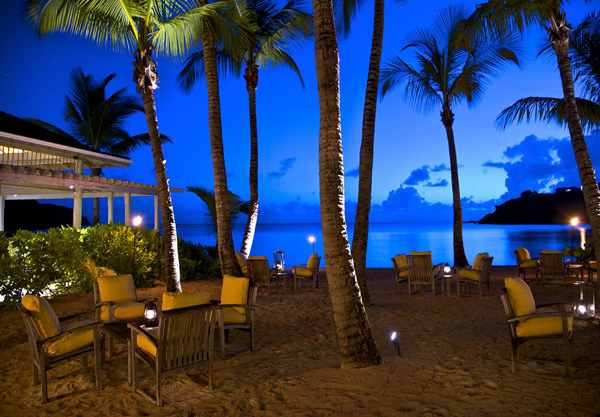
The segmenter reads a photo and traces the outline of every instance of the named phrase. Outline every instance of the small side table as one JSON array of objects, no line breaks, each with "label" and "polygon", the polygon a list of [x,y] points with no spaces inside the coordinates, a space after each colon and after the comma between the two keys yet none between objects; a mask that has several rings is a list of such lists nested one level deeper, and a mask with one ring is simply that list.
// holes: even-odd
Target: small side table
[{"label": "small side table", "polygon": [[575,276],[579,278],[581,280],[583,280],[583,265],[581,264],[573,264],[569,263],[567,266],[567,271],[570,277],[572,272],[575,272]]},{"label": "small side table", "polygon": [[[444,292],[444,296],[447,297],[451,295],[451,283],[453,279],[457,276],[456,272],[452,271],[447,273],[442,273],[441,277],[442,279],[442,291]],[[444,284],[446,284],[446,291],[444,291]]]}]

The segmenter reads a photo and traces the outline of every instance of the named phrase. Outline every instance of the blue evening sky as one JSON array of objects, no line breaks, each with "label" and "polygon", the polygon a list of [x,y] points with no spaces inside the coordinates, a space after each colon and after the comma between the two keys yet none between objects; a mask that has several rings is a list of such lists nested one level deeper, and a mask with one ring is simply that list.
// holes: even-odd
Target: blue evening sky
[{"label": "blue evening sky", "polygon": [[[542,29],[535,29],[526,37],[523,69],[510,67],[493,80],[482,99],[474,106],[461,105],[453,109],[455,114],[454,131],[457,151],[464,220],[478,220],[500,202],[517,196],[524,190],[553,191],[555,187],[580,185],[572,150],[566,129],[540,123],[514,125],[499,132],[492,123],[500,111],[520,98],[531,96],[559,97],[562,93],[559,75],[554,60],[536,54],[548,39]],[[288,69],[261,70],[257,94],[259,149],[259,191],[261,203],[259,222],[319,222],[318,142],[319,114],[313,44],[293,52],[305,82],[304,90],[296,75]],[[404,101],[401,87],[378,103],[373,180],[373,221],[452,221],[448,145],[438,109],[426,115],[417,111]],[[0,23],[5,35],[0,41],[0,110],[21,117],[39,118],[67,130],[62,110],[72,69],[79,67],[99,80],[114,72],[118,76],[109,83],[109,93],[126,86],[133,94],[131,55],[102,48],[88,40],[56,33],[40,40],[25,21],[21,1],[4,1]],[[206,86],[203,81],[189,94],[184,94],[175,80],[183,65],[158,55],[159,88],[156,92],[156,104],[160,131],[169,135],[175,143],[164,146],[171,186],[181,188],[194,185],[214,188],[208,127]],[[364,97],[372,33],[373,1],[367,1],[353,25],[351,34],[340,41],[342,126],[348,223],[353,222],[358,190],[358,169]],[[249,129],[247,95],[243,78],[221,79],[222,122],[229,190],[249,200]],[[415,29],[429,27],[439,9],[448,5],[447,1],[408,1],[403,4],[387,1],[382,64],[401,52],[407,34]],[[150,147],[133,152],[130,169],[106,169],[105,176],[156,185]],[[180,223],[203,223],[203,202],[191,192],[173,194],[176,220]],[[593,3],[576,0],[565,6],[568,20],[575,26],[593,7]],[[147,131],[144,115],[133,116],[127,127],[131,135]],[[147,198],[138,198],[133,201],[133,210],[151,218],[152,202]],[[592,161],[600,161],[597,133],[587,136]],[[473,10],[477,1],[462,2],[468,13]],[[91,201],[84,204],[84,215],[91,219]],[[400,56],[410,60],[411,53],[405,50]],[[102,202],[104,220],[106,202]],[[117,212],[115,220],[122,221]]]}]

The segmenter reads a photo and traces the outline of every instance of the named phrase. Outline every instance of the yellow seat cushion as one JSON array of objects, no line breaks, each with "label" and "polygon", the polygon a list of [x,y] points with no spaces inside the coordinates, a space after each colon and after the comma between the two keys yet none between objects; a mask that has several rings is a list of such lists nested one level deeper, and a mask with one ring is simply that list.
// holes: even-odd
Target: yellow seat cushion
[{"label": "yellow seat cushion", "polygon": [[563,252],[559,250],[550,250],[542,249],[541,253],[546,254],[563,254]]},{"label": "yellow seat cushion", "polygon": [[471,269],[463,269],[458,272],[459,277],[471,280],[478,281],[480,276],[480,271],[478,271]]},{"label": "yellow seat cushion", "polygon": [[[236,277],[228,275],[224,275],[221,296],[221,304],[240,304],[245,305],[247,302],[249,283],[249,279],[242,277]],[[233,307],[241,314],[246,314],[246,309],[242,307]]]},{"label": "yellow seat cushion", "polygon": [[431,251],[409,251],[410,255],[421,255],[419,256],[427,255],[431,256],[432,255]]},{"label": "yellow seat cushion", "polygon": [[250,256],[249,255],[248,260],[266,260],[268,261],[267,257],[265,256]]},{"label": "yellow seat cushion", "polygon": [[589,262],[587,266],[587,269],[594,271],[597,271],[597,262],[593,261],[591,262]]},{"label": "yellow seat cushion", "polygon": [[[120,321],[135,320],[143,318],[145,305],[144,303],[134,302],[123,302],[125,303],[120,303],[113,306],[113,321]],[[100,319],[105,322],[109,321],[109,306],[101,306],[101,312]]]},{"label": "yellow seat cushion", "polygon": [[397,274],[398,277],[401,278],[407,278],[408,276],[408,270],[406,269],[402,271]]},{"label": "yellow seat cushion", "polygon": [[537,260],[533,259],[529,259],[524,261],[519,264],[519,267],[523,269],[532,269],[537,268]]},{"label": "yellow seat cushion", "polygon": [[242,314],[237,311],[233,308],[225,308],[221,311],[223,312],[223,316],[224,324],[238,324],[245,323],[246,321],[246,317],[245,313]]},{"label": "yellow seat cushion", "polygon": [[121,276],[98,277],[97,282],[100,295],[100,302],[113,302],[117,303],[132,302],[137,300],[136,291],[132,275],[119,275]]},{"label": "yellow seat cushion", "polygon": [[306,267],[314,270],[317,266],[317,261],[318,263],[319,256],[317,253],[313,253],[309,258]]},{"label": "yellow seat cushion", "polygon": [[210,294],[206,292],[190,293],[186,293],[164,292],[162,298],[162,310],[166,311],[174,309],[190,307],[207,304],[210,302]]},{"label": "yellow seat cushion", "polygon": [[520,260],[522,261],[532,259],[528,250],[522,247],[518,247],[517,249],[517,253]]},{"label": "yellow seat cushion", "polygon": [[481,270],[481,268],[482,262],[484,258],[489,257],[489,255],[486,251],[486,253],[479,253],[476,257],[473,263],[472,269],[479,271]]},{"label": "yellow seat cushion", "polygon": [[39,336],[42,340],[56,335],[61,332],[61,327],[58,318],[49,304],[44,298],[28,294],[22,298],[21,303],[30,313]]},{"label": "yellow seat cushion", "polygon": [[306,267],[297,266],[295,269],[295,275],[300,277],[307,278],[312,278],[314,273],[313,270]]},{"label": "yellow seat cushion", "polygon": [[[555,335],[562,334],[562,317],[535,317],[524,321],[517,324],[515,328],[516,335],[519,337],[533,337]],[[568,317],[568,330],[572,331],[573,317]]]},{"label": "yellow seat cushion", "polygon": [[536,312],[535,300],[534,299],[529,286],[520,278],[505,278],[505,284],[512,309],[515,316],[521,316],[531,314]]},{"label": "yellow seat cushion", "polygon": [[407,259],[405,254],[401,254],[394,256],[394,261],[396,266],[401,269],[407,267]]},{"label": "yellow seat cushion", "polygon": [[[93,344],[94,335],[94,331],[92,328],[68,334],[53,342],[49,343],[44,346],[44,350],[49,357],[52,357],[64,355]],[[64,332],[73,329],[92,323],[91,321],[84,320],[82,321],[73,322],[63,325],[61,330]]]},{"label": "yellow seat cushion", "polygon": [[[136,334],[136,340],[137,346],[149,354],[156,357],[157,353],[157,349],[146,335],[140,334]],[[159,327],[155,327],[151,328],[144,329],[153,336],[158,339],[158,335]]]}]

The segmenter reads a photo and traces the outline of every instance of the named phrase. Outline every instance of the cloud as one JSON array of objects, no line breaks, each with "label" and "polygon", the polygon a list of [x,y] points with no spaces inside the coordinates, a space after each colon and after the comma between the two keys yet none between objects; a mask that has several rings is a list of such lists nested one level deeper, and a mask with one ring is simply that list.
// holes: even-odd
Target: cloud
[{"label": "cloud", "polygon": [[485,167],[500,168],[506,168],[504,167],[508,164],[507,163],[497,162],[488,161],[484,163],[481,165]]},{"label": "cloud", "polygon": [[448,167],[444,164],[439,164],[441,165],[436,165],[435,167],[431,168],[431,172],[435,172],[450,171],[450,167]]},{"label": "cloud", "polygon": [[403,185],[417,185],[421,182],[426,181],[430,178],[428,170],[429,166],[425,165],[425,166],[416,169],[411,172],[408,178],[404,181]]},{"label": "cloud", "polygon": [[444,187],[448,185],[448,181],[445,179],[443,179],[435,183],[429,182],[425,185],[428,187]]},{"label": "cloud", "polygon": [[296,160],[296,157],[290,157],[284,159],[280,161],[280,166],[278,170],[267,173],[267,178],[268,180],[275,179],[279,179],[283,177],[287,172],[288,170],[292,168]]},{"label": "cloud", "polygon": [[345,174],[346,177],[352,177],[356,178],[359,177],[359,167],[357,167],[357,168],[346,171]]},{"label": "cloud", "polygon": [[228,172],[227,174],[226,172],[226,177],[229,178],[233,178],[235,177],[235,173],[233,172]]}]

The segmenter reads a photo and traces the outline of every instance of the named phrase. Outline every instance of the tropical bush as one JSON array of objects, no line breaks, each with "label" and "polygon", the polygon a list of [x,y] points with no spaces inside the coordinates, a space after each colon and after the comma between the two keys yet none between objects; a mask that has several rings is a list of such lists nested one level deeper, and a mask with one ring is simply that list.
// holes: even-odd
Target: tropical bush
[{"label": "tropical bush", "polygon": [[178,241],[181,281],[189,281],[201,279],[202,277],[220,275],[220,266],[217,248],[214,246],[204,246],[190,242],[185,241],[179,237]]}]

